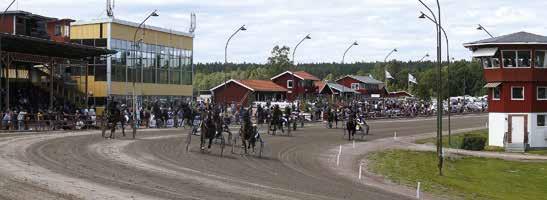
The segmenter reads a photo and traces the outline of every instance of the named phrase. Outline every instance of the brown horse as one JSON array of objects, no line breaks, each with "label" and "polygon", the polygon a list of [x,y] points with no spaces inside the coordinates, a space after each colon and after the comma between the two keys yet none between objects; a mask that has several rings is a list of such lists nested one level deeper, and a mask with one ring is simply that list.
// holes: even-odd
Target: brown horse
[{"label": "brown horse", "polygon": [[200,144],[201,150],[205,150],[205,144],[207,139],[209,140],[208,145],[208,149],[210,149],[214,138],[215,138],[217,127],[216,129],[216,125],[214,122],[212,114],[210,111],[206,111],[205,117],[200,126],[201,128],[201,146]]}]

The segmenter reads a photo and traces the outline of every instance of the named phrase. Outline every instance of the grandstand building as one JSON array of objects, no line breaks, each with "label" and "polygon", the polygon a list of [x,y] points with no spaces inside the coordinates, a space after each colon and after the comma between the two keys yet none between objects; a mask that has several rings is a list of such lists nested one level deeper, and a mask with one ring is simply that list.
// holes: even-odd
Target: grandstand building
[{"label": "grandstand building", "polygon": [[140,98],[138,102],[147,102],[167,100],[178,100],[187,98],[192,96],[192,72],[193,34],[150,26],[146,26],[136,34],[136,46],[133,41],[139,24],[112,18],[90,21],[79,21],[71,24],[71,41],[75,43],[114,50],[118,53],[112,56],[96,57],[90,61],[91,66],[88,73],[89,91],[91,98],[91,103],[98,107],[104,107],[108,96],[121,101],[133,99],[133,80],[136,84],[135,95]]},{"label": "grandstand building", "polygon": [[70,23],[74,20],[68,19],[60,19],[42,16],[23,11],[10,11],[4,13],[0,25],[0,63],[0,110],[22,110],[35,113],[39,111],[66,109],[76,107],[83,107],[88,104],[86,92],[88,83],[84,77],[88,69],[88,57],[104,56],[115,53],[115,51],[70,43]]}]

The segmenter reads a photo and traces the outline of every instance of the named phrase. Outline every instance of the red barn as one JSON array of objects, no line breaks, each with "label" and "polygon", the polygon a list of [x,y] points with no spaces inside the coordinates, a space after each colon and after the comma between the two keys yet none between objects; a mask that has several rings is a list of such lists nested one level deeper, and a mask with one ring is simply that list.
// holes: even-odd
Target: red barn
[{"label": "red barn", "polygon": [[295,71],[297,72],[286,71],[270,79],[278,85],[288,90],[287,97],[288,101],[293,101],[299,98],[301,99],[311,97],[317,95],[318,89],[314,82],[320,81],[320,79],[304,71]]},{"label": "red barn", "polygon": [[360,76],[348,75],[344,77],[337,80],[335,81],[339,84],[357,91],[358,92],[366,97],[370,97],[373,95],[378,96],[376,95],[385,96],[387,95],[387,91],[385,90],[384,83],[371,77],[367,76]]},{"label": "red barn", "polygon": [[246,105],[251,102],[256,101],[280,101],[285,100],[286,94],[288,90],[278,85],[271,81],[265,80],[230,80],[225,83],[223,83],[211,89],[212,94],[214,102],[222,104],[224,103],[231,104]]},{"label": "red barn", "polygon": [[487,83],[485,86],[488,90],[489,120],[489,146],[504,146],[509,151],[523,151],[529,147],[534,148],[547,147],[547,126],[545,122],[547,114],[547,37],[525,32],[519,32],[511,34],[464,44],[468,48],[473,52],[473,57],[481,62],[484,69],[484,77]]}]

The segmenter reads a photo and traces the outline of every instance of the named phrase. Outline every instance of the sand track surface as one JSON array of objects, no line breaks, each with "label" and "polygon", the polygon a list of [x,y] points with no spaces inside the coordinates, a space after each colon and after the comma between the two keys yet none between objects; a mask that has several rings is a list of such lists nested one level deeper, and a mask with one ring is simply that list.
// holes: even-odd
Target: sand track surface
[{"label": "sand track surface", "polygon": [[[101,138],[100,131],[23,135],[0,137],[0,199],[288,199],[311,199],[315,200],[328,199],[411,199],[406,194],[356,182],[353,178],[341,175],[337,172],[331,151],[334,147],[350,143],[343,136],[343,129],[327,129],[324,124],[310,124],[294,132],[292,137],[263,135],[266,142],[265,155],[261,158],[255,155],[241,155],[238,146],[232,155],[230,145],[226,146],[224,156],[220,156],[219,144],[214,144],[209,152],[201,152],[199,148],[199,136],[193,136],[190,151],[186,152],[187,129],[172,129],[139,131],[136,141],[119,135],[115,140]],[[435,120],[428,118],[414,120],[389,120],[369,122],[372,135],[368,136],[366,142],[357,142],[360,146],[378,139],[392,137],[395,130],[401,136],[433,132],[435,128]],[[487,115],[468,115],[453,118],[453,128],[462,128],[484,126],[487,119]],[[361,156],[344,157],[344,166],[340,170],[354,169]]]}]

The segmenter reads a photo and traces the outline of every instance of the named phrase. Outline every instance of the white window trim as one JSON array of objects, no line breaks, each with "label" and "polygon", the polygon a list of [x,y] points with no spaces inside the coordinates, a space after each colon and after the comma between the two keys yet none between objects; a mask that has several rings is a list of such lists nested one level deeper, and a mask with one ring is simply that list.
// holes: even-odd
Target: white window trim
[{"label": "white window trim", "polygon": [[[533,55],[534,55],[532,50],[524,49],[520,50],[516,49],[512,50],[501,50],[501,66],[502,64],[503,68],[510,69],[524,69],[531,68],[534,63],[534,60]],[[531,66],[525,67],[519,67],[518,58],[518,51],[530,51],[531,59],[532,59],[530,65]],[[506,52],[514,52],[516,53],[515,62],[516,67],[506,67],[504,62],[504,58],[503,53]]]},{"label": "white window trim", "polygon": [[[524,101],[525,99],[525,87],[521,86],[512,86],[511,89],[511,100],[516,101]],[[524,98],[520,99],[515,99],[513,96],[513,89],[515,88],[522,88],[522,97]]]},{"label": "white window trim", "polygon": [[544,63],[544,66],[539,66],[541,67],[536,66],[537,54],[537,52],[544,52],[546,57],[547,55],[547,50],[535,50],[534,55],[535,56],[533,62],[534,60],[534,68],[539,69],[547,69],[547,63]]},{"label": "white window trim", "polygon": [[[359,90],[361,88],[359,86],[361,85],[358,83],[352,83],[351,85],[351,89],[355,90]],[[355,86],[357,87],[354,87]]]},{"label": "white window trim", "polygon": [[547,91],[547,86],[537,86],[536,89],[536,97],[538,101],[547,101],[547,98],[540,98],[539,95],[539,89],[541,88],[545,88]]},{"label": "white window trim", "polygon": [[287,80],[287,87],[288,89],[292,89],[294,86],[293,80]]},{"label": "white window trim", "polygon": [[[492,99],[493,101],[497,101],[501,100],[501,88],[499,88],[499,86],[495,88],[492,88]],[[495,89],[499,89],[500,91],[500,97],[499,98],[495,98],[495,94],[494,96],[495,92]]]}]

